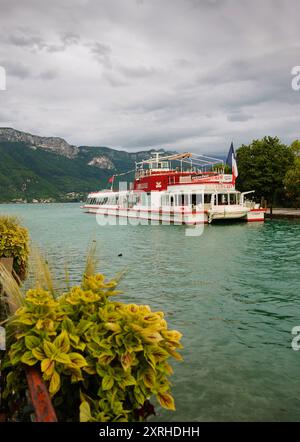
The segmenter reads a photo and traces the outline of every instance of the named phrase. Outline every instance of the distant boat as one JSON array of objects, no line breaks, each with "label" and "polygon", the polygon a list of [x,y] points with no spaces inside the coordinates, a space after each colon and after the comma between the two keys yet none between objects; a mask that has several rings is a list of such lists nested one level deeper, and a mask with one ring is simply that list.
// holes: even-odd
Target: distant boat
[{"label": "distant boat", "polygon": [[115,175],[110,179],[111,189],[90,193],[83,208],[87,212],[113,216],[155,221],[166,223],[193,225],[213,222],[217,220],[227,220],[238,219],[249,222],[264,221],[265,217],[265,210],[258,204],[246,199],[246,195],[253,193],[253,191],[241,192],[235,189],[235,182],[238,174],[233,147],[231,146],[228,157],[232,167],[232,174],[224,173],[225,168],[224,161],[219,159],[202,155],[196,155],[188,152],[180,154],[165,156],[161,156],[157,152],[152,158],[136,163],[135,178],[129,190],[113,190]]}]

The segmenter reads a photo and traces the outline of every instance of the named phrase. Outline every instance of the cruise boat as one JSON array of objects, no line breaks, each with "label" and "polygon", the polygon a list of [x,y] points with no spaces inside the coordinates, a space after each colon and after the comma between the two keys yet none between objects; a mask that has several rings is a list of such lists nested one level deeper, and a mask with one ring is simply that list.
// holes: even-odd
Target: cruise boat
[{"label": "cruise boat", "polygon": [[113,189],[115,178],[119,175],[114,175],[110,180],[111,185],[110,189],[90,193],[83,207],[86,212],[107,216],[119,217],[138,220],[142,223],[151,221],[166,224],[179,224],[194,225],[214,222],[218,220],[230,220],[237,219],[248,222],[263,222],[265,217],[265,210],[247,197],[255,191],[239,192],[235,187],[235,182],[238,174],[233,146],[229,155],[233,173],[225,173],[225,165],[223,160],[203,155],[196,155],[188,152],[166,156],[162,156],[158,153],[149,159],[136,163],[134,182],[127,188],[127,183],[119,183],[119,190]]}]

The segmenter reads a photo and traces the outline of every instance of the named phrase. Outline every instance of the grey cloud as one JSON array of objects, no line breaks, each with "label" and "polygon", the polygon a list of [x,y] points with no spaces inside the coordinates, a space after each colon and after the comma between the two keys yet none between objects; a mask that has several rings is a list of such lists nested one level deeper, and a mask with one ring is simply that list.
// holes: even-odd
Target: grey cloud
[{"label": "grey cloud", "polygon": [[153,75],[157,72],[155,69],[146,67],[144,66],[122,66],[121,68],[120,66],[120,71],[125,77],[132,78],[142,78],[149,77]]},{"label": "grey cloud", "polygon": [[100,64],[103,64],[110,68],[111,65],[111,61],[110,57],[111,53],[111,49],[108,45],[98,42],[93,42],[92,44],[88,44],[88,48],[89,47],[92,54]]},{"label": "grey cloud", "polygon": [[235,122],[242,122],[247,121],[253,118],[253,116],[242,112],[243,111],[235,111],[233,112],[227,116],[228,121]]},{"label": "grey cloud", "polygon": [[23,80],[31,78],[33,79],[36,78],[44,80],[52,80],[58,76],[56,71],[51,69],[40,72],[33,66],[26,65],[21,62],[16,61],[12,60],[4,60],[0,62],[0,65],[4,67],[7,73],[8,81],[10,77],[14,77]]},{"label": "grey cloud", "polygon": [[45,50],[49,52],[61,52],[65,50],[72,45],[79,44],[80,38],[76,33],[70,32],[64,32],[60,35],[57,36],[57,43],[49,42],[45,39],[40,36],[31,33],[30,29],[21,29],[14,34],[9,36],[6,40],[10,44],[21,48],[28,49],[35,51],[40,51]]},{"label": "grey cloud", "polygon": [[8,81],[10,76],[16,77],[20,79],[24,79],[30,77],[31,73],[31,69],[26,65],[21,62],[20,62],[13,60],[4,60],[0,62],[0,65],[4,67],[6,71],[8,77]]},{"label": "grey cloud", "polygon": [[8,41],[10,43],[13,45],[25,48],[43,48],[44,44],[43,39],[37,36],[27,35],[23,33],[18,33],[9,36]]},{"label": "grey cloud", "polygon": [[187,1],[192,7],[204,9],[202,8],[214,8],[224,6],[224,3],[227,1],[225,0],[187,0]]},{"label": "grey cloud", "polygon": [[57,44],[45,43],[44,44],[43,48],[50,53],[61,52],[65,51],[68,48],[73,45],[78,45],[80,41],[80,37],[75,33],[63,33],[59,38],[59,43]]},{"label": "grey cloud", "polygon": [[103,78],[110,86],[114,88],[125,87],[129,85],[128,82],[124,81],[120,76],[110,70],[103,74]]},{"label": "grey cloud", "polygon": [[74,45],[78,44],[80,40],[80,36],[78,34],[70,32],[65,32],[61,37],[62,40],[66,47],[67,46]]},{"label": "grey cloud", "polygon": [[180,143],[184,140],[191,137],[199,137],[199,133],[201,132],[202,136],[210,134],[210,130],[209,126],[203,125],[200,127],[187,126],[185,127],[164,126],[164,131],[162,134],[162,127],[155,127],[150,125],[147,129],[141,130],[137,129],[136,134],[132,133],[127,135],[127,140],[125,144],[119,135],[117,139],[121,145],[127,148],[133,147],[136,148],[143,148],[148,146],[161,147],[165,144],[172,144],[176,142]]},{"label": "grey cloud", "polygon": [[166,145],[178,150],[185,148],[218,152],[234,138],[235,144],[268,134],[275,134],[287,141],[299,133],[300,93],[291,89],[291,67],[299,65],[300,39],[296,0],[253,0],[249,2],[237,0],[113,0],[52,0],[49,6],[39,0],[0,0],[1,8],[0,24],[4,37],[0,47],[0,64],[7,69],[8,89],[0,97],[2,106],[10,112],[11,125],[33,132],[61,135],[74,144],[104,144],[134,148]]},{"label": "grey cloud", "polygon": [[38,76],[39,79],[46,80],[51,80],[55,79],[58,75],[56,71],[54,70],[48,70],[41,72]]}]

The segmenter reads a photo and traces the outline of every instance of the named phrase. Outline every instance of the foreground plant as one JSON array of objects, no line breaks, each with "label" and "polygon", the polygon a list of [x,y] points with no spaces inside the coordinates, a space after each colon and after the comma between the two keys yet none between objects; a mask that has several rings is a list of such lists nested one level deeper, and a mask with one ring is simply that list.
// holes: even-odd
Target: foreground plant
[{"label": "foreground plant", "polygon": [[149,401],[152,396],[156,397],[161,406],[170,410],[175,410],[174,400],[171,394],[169,377],[174,372],[169,364],[169,358],[182,359],[176,349],[181,348],[179,332],[169,330],[162,312],[152,312],[149,306],[128,304],[109,299],[121,292],[116,290],[119,278],[107,281],[103,274],[94,274],[94,267],[90,259],[81,284],[56,297],[53,291],[40,285],[33,289],[27,291],[20,307],[11,318],[7,326],[8,333],[10,337],[9,350],[4,364],[7,382],[5,396],[10,397],[27,389],[23,383],[25,366],[34,366],[40,369],[53,400],[59,418],[63,420],[99,421],[128,421],[143,420],[154,411]]},{"label": "foreground plant", "polygon": [[12,216],[0,216],[0,258],[4,257],[13,258],[13,267],[17,277],[23,280],[26,276],[28,263],[29,251],[29,237],[28,230],[22,226],[17,218]]}]

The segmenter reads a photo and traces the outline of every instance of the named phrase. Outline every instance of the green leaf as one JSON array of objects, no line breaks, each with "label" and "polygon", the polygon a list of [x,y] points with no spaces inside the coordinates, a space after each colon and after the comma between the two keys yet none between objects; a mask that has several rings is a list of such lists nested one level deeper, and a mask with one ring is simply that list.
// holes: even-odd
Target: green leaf
[{"label": "green leaf", "polygon": [[41,363],[41,371],[45,373],[46,376],[51,376],[53,373],[55,366],[55,362],[52,360],[48,358],[49,359],[44,359]]},{"label": "green leaf", "polygon": [[45,355],[43,351],[42,351],[40,347],[39,347],[32,349],[32,353],[34,357],[38,360],[43,361],[41,360],[45,359]]},{"label": "green leaf", "polygon": [[117,332],[117,333],[121,331],[121,328],[119,324],[115,322],[108,322],[105,324],[105,328],[108,330],[115,332]]},{"label": "green leaf", "polygon": [[68,355],[64,353],[58,353],[54,358],[55,361],[62,364],[68,365],[72,363],[69,355]]},{"label": "green leaf", "polygon": [[16,319],[16,322],[27,325],[33,325],[33,320],[28,317],[23,316],[23,318],[21,315],[20,317]]},{"label": "green leaf", "polygon": [[160,333],[154,329],[143,329],[145,330],[141,331],[141,335],[146,342],[154,344],[157,344],[163,339]]},{"label": "green leaf", "polygon": [[166,393],[159,394],[157,395],[157,399],[161,406],[169,410],[175,410],[175,405],[173,397],[170,394]]},{"label": "green leaf", "polygon": [[46,355],[49,358],[53,357],[57,353],[57,349],[55,345],[49,341],[45,340],[43,342],[43,348]]},{"label": "green leaf", "polygon": [[138,386],[135,386],[134,389],[134,396],[137,402],[140,406],[144,406],[143,405],[146,399],[141,390]]},{"label": "green leaf", "polygon": [[25,336],[25,345],[28,350],[31,350],[39,346],[40,342],[40,339],[37,337],[32,335],[29,335]]},{"label": "green leaf", "polygon": [[53,396],[59,391],[61,383],[60,380],[60,375],[55,371],[54,371],[51,377],[50,385],[49,387],[49,391],[51,395],[52,396]]},{"label": "green leaf", "polygon": [[84,357],[81,354],[77,353],[69,353],[69,355],[68,355],[70,359],[72,364],[78,368],[81,368],[87,366],[88,364]]},{"label": "green leaf", "polygon": [[114,381],[113,377],[108,375],[107,375],[103,377],[102,382],[102,389],[105,390],[109,390],[113,387]]},{"label": "green leaf", "polygon": [[80,422],[86,422],[90,421],[91,417],[92,417],[91,414],[90,406],[87,401],[85,401],[80,404]]},{"label": "green leaf", "polygon": [[12,345],[9,352],[9,358],[12,365],[15,365],[20,362],[22,356],[23,356],[24,351],[21,340],[20,342],[17,342]]},{"label": "green leaf", "polygon": [[31,351],[26,351],[21,358],[21,362],[27,365],[32,366],[36,364],[37,362],[37,360],[33,355]]},{"label": "green leaf", "polygon": [[81,351],[84,351],[86,347],[86,344],[83,342],[79,342],[78,344],[74,344],[72,345],[73,347],[74,348]]},{"label": "green leaf", "polygon": [[67,318],[63,320],[61,326],[62,324],[62,329],[67,331],[70,334],[75,334],[76,332],[76,328],[73,322],[70,318]]},{"label": "green leaf", "polygon": [[118,383],[122,389],[125,389],[126,387],[136,385],[137,383],[136,379],[133,376],[129,375],[126,377],[121,379]]},{"label": "green leaf", "polygon": [[107,371],[104,367],[97,363],[96,366],[96,370],[98,375],[103,378],[105,376],[106,376]]},{"label": "green leaf", "polygon": [[110,363],[115,357],[115,355],[106,353],[102,353],[100,357],[98,359],[99,363],[105,365],[111,364]]},{"label": "green leaf", "polygon": [[125,371],[127,371],[131,366],[133,362],[133,357],[131,353],[127,352],[121,356],[121,363]]},{"label": "green leaf", "polygon": [[63,330],[60,335],[55,338],[54,343],[55,347],[60,350],[60,352],[64,353],[68,353],[70,348],[70,341],[67,332],[64,330]]},{"label": "green leaf", "polygon": [[85,366],[87,367],[83,367],[83,371],[84,371],[89,374],[92,375],[96,374],[96,370],[95,367],[91,366]]},{"label": "green leaf", "polygon": [[77,327],[77,331],[80,335],[86,332],[90,327],[94,325],[94,323],[90,321],[82,319],[81,319]]},{"label": "green leaf", "polygon": [[78,345],[80,340],[80,337],[74,334],[69,334],[69,338],[72,344]]},{"label": "green leaf", "polygon": [[142,378],[142,379],[144,383],[147,388],[151,389],[155,387],[155,384],[156,378],[154,370],[149,368],[143,373]]},{"label": "green leaf", "polygon": [[68,370],[70,371],[71,375],[71,383],[75,383],[79,381],[83,381],[84,380],[83,378],[81,369],[75,366],[73,366],[71,365]]}]

